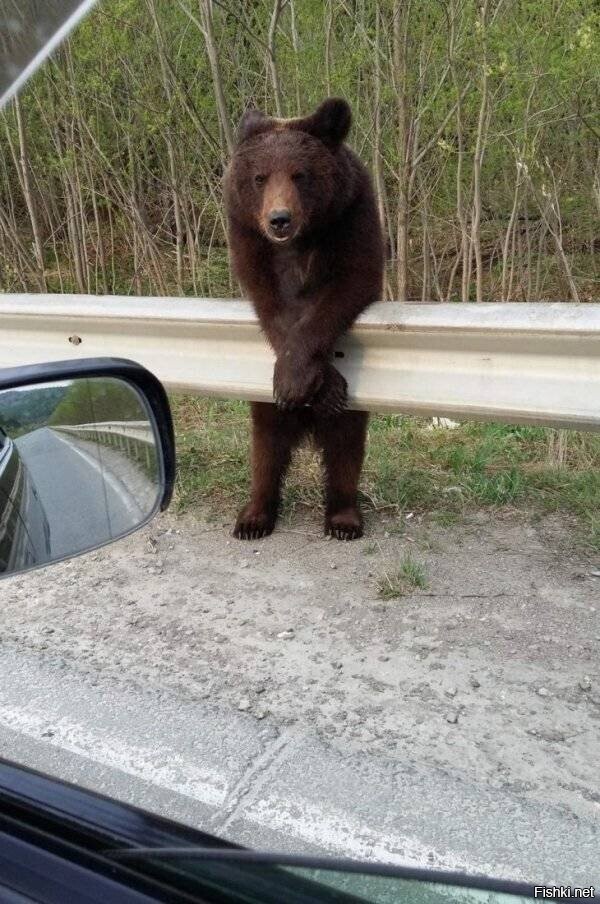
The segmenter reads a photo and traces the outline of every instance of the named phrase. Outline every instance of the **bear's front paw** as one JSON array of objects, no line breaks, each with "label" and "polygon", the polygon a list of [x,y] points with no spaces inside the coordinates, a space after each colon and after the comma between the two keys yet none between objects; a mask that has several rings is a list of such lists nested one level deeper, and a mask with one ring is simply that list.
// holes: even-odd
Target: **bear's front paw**
[{"label": "bear's front paw", "polygon": [[251,502],[242,509],[237,518],[233,533],[233,536],[239,539],[250,540],[255,540],[267,536],[272,533],[276,520],[276,513],[271,509],[264,509]]},{"label": "bear's front paw", "polygon": [[273,394],[276,405],[283,410],[289,410],[310,403],[313,398],[323,383],[323,367],[321,363],[315,360],[305,360],[288,352],[276,360],[273,379]]},{"label": "bear's front paw", "polygon": [[342,413],[345,409],[347,405],[347,381],[339,371],[332,365],[327,365],[324,378],[323,384],[313,399],[312,406],[315,412],[320,415],[333,415]]}]

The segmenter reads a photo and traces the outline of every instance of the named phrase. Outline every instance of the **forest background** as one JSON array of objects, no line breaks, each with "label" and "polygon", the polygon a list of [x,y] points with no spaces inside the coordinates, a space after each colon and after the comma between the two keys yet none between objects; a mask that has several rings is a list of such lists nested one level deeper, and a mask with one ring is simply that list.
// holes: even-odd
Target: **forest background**
[{"label": "forest background", "polygon": [[228,263],[220,177],[234,144],[236,123],[246,107],[255,106],[279,117],[307,113],[327,95],[346,96],[355,111],[351,143],[372,171],[388,245],[386,298],[398,300],[479,301],[598,300],[600,280],[600,8],[596,0],[244,0],[103,0],[2,116],[0,123],[0,290],[229,297],[238,294]]}]

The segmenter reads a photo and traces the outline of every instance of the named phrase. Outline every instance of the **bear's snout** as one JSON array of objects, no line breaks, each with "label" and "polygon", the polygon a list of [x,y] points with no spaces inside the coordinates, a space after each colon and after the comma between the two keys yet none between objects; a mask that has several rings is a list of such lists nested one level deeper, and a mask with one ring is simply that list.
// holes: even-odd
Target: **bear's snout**
[{"label": "bear's snout", "polygon": [[300,227],[302,218],[301,213],[301,205],[295,185],[286,173],[274,173],[267,181],[264,191],[261,217],[263,230],[271,241],[278,243],[284,243],[294,238]]},{"label": "bear's snout", "polygon": [[277,238],[287,237],[290,233],[292,221],[292,216],[291,211],[287,208],[278,209],[272,210],[268,216],[269,228],[273,235]]}]

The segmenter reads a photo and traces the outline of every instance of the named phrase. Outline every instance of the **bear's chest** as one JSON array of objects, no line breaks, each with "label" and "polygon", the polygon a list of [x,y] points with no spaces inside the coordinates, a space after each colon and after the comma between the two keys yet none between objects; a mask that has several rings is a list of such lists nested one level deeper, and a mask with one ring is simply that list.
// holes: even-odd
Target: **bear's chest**
[{"label": "bear's chest", "polygon": [[313,249],[301,252],[290,249],[278,253],[274,261],[273,272],[278,299],[283,308],[289,310],[293,309],[304,301],[307,296],[315,291],[319,286],[318,261],[317,252]]}]

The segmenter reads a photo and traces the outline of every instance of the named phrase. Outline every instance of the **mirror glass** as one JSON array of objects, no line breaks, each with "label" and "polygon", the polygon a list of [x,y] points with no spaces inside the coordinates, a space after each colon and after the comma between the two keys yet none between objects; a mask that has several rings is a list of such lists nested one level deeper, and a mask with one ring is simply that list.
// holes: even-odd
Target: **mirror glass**
[{"label": "mirror glass", "polygon": [[125,381],[111,377],[93,377],[36,385],[0,391],[0,575],[12,574],[94,548],[131,532],[149,519],[160,505],[162,478],[158,440],[145,401],[134,387]]}]

